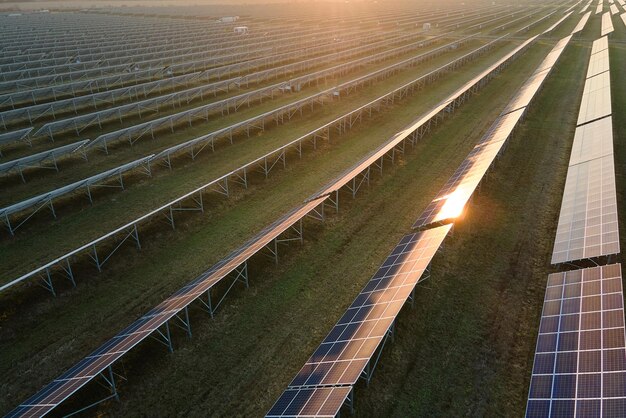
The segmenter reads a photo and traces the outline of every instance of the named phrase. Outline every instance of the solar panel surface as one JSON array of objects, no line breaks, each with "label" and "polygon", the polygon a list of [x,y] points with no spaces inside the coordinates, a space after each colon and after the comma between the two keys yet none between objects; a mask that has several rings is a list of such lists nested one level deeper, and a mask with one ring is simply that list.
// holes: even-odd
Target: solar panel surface
[{"label": "solar panel surface", "polygon": [[572,34],[575,34],[583,30],[587,23],[591,14],[591,12],[587,12],[581,19],[577,25],[572,32]]},{"label": "solar panel surface", "polygon": [[609,34],[613,32],[614,30],[613,23],[612,25],[611,13],[607,12],[605,12],[602,17],[601,36],[604,36]]},{"label": "solar panel surface", "polygon": [[603,157],[583,162],[569,167],[566,180],[552,258],[552,265],[620,253],[615,182],[615,172],[612,154]]},{"label": "solar panel surface", "polygon": [[580,125],[610,115],[612,111],[611,104],[610,81],[610,76],[609,72],[604,72],[586,80],[581,103],[577,125]]},{"label": "solar panel surface", "polygon": [[266,415],[267,418],[304,417],[325,417],[334,418],[339,412],[342,406],[352,390],[350,386],[332,387],[302,388],[287,389]]},{"label": "solar panel surface", "polygon": [[592,49],[591,53],[592,55],[597,53],[603,50],[608,50],[608,37],[604,36],[592,42]]},{"label": "solar panel surface", "polygon": [[613,136],[612,117],[610,116],[576,128],[569,164],[571,166],[584,162],[613,154]]},{"label": "solar panel surface", "polygon": [[548,278],[533,367],[526,413],[526,418],[561,417],[626,417],[626,353],[621,264],[603,266],[551,274]]},{"label": "solar panel surface", "polygon": [[609,71],[609,53],[607,49],[592,55],[591,56],[586,77],[586,78],[590,78],[604,72]]}]

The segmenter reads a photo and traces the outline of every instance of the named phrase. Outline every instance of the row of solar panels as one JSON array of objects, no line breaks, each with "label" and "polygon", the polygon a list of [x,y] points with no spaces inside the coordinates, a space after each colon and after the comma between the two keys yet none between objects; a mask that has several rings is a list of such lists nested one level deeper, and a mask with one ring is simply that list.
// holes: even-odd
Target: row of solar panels
[{"label": "row of solar panels", "polygon": [[[223,33],[228,26],[215,22],[206,21],[202,22],[192,21],[168,20],[164,21],[158,20],[159,25],[155,25],[155,19],[135,19],[117,16],[99,16],[95,14],[85,13],[78,14],[62,12],[60,13],[42,15],[24,14],[18,19],[3,19],[3,25],[10,38],[3,47],[2,53],[23,53],[36,48],[85,44],[89,46],[96,46],[97,42],[114,42],[139,40],[152,38],[159,42],[165,43],[167,37],[193,36],[205,32]],[[41,21],[35,23],[34,18]],[[65,21],[59,22],[60,18]]]},{"label": "row of solar panels", "polygon": [[605,12],[602,16],[601,32],[601,36],[604,36],[609,34],[613,32],[614,28],[612,22],[611,13],[607,12]]},{"label": "row of solar panels", "polygon": [[[20,42],[23,46],[18,48],[9,44],[3,46],[3,52],[8,55],[11,51],[19,57],[31,53],[44,53],[48,55],[61,56],[56,54],[62,52],[69,52],[70,56],[89,52],[94,50],[100,52],[103,47],[109,51],[115,48],[119,49],[120,42],[131,47],[137,44],[146,47],[156,47],[174,42],[187,41],[209,34],[219,35],[228,34],[232,35],[232,24],[224,24],[208,22],[172,20],[173,24],[166,24],[159,19],[159,25],[155,26],[152,19],[145,21],[146,25],[141,25],[142,19],[135,23],[121,24],[117,22],[110,22],[111,28],[101,34],[89,27],[88,34],[82,34],[76,26],[89,20],[94,14],[81,14],[70,19],[72,28],[61,33],[55,33],[51,30],[45,30],[46,39],[28,39],[20,40],[16,34],[6,36],[15,39],[14,43]],[[414,12],[408,18],[405,10],[396,10],[378,18],[370,16],[352,17],[340,20],[336,19],[326,19],[315,22],[307,22],[318,28],[344,26],[367,24],[384,24],[390,22],[397,22],[401,16],[406,20],[431,17],[435,18],[462,13],[462,11],[453,11],[443,14],[439,12]],[[256,21],[255,24],[261,33],[268,31],[273,33],[286,29],[297,30],[303,28],[302,21],[290,21],[283,19],[269,19],[266,27]],[[279,21],[281,26],[276,26]],[[45,23],[38,25],[43,27]],[[238,25],[243,23],[233,23]],[[23,23],[20,28],[24,27]]]},{"label": "row of solar panels", "polygon": [[[9,416],[20,416],[30,414],[40,416],[49,412],[90,381],[105,371],[118,359],[144,339],[154,335],[166,337],[164,342],[171,348],[169,337],[169,320],[181,321],[190,333],[187,309],[192,302],[198,302],[212,313],[221,302],[212,301],[210,292],[212,288],[230,275],[234,283],[238,281],[247,281],[247,260],[302,220],[307,215],[323,219],[323,207],[329,196],[314,196],[262,231],[255,237],[160,304],[83,360],[10,413]],[[451,227],[445,226],[439,229],[410,235],[403,243],[405,255],[396,254],[395,260],[402,256],[403,270],[406,274],[405,284],[394,282],[400,289],[391,309],[400,309],[402,298],[413,281],[419,279],[424,266],[432,256]],[[490,73],[483,73],[481,79],[464,85],[468,91],[483,81],[506,62],[518,56],[537,37],[533,37],[492,66]],[[430,118],[435,119],[438,115],[430,112]],[[384,316],[378,316],[383,322],[388,319]],[[405,132],[405,139],[409,137],[409,132]],[[431,238],[428,242],[424,241],[427,237]],[[379,307],[376,312],[383,313]],[[422,123],[428,123],[421,117]],[[384,282],[390,283],[387,277]]]},{"label": "row of solar panels", "polygon": [[620,253],[615,181],[608,39],[604,36],[593,43],[574,140],[571,153],[552,259],[552,263],[574,263],[584,259],[595,259],[596,267],[566,271],[549,275],[542,312],[530,385],[526,414],[527,418],[568,417],[626,417],[626,338],[624,324],[624,301],[621,264],[610,264],[599,258]]},{"label": "row of solar panels", "polygon": [[[41,83],[44,79],[50,80],[52,78],[56,77],[57,80],[63,77],[63,73],[53,69],[41,70],[34,69],[32,74],[27,74],[28,70],[22,70],[22,72],[16,70],[15,74],[21,80],[17,80],[13,83],[10,82],[0,83],[0,90],[16,87],[16,85],[22,85],[29,82],[37,82]],[[303,30],[302,28],[293,28],[284,31],[273,28],[269,34],[270,38],[268,39],[279,40],[285,38],[293,37],[294,32],[303,35],[303,34],[314,35],[321,32],[319,28]],[[156,64],[149,61],[141,62],[134,60],[131,63],[139,69],[153,68]],[[227,46],[234,47],[241,45],[242,41],[238,40],[236,41],[220,42],[220,46],[223,47]],[[458,17],[451,17],[448,19],[456,19],[456,20],[464,18],[461,12],[455,12],[450,15]],[[77,76],[68,73],[63,79],[68,80],[80,80]],[[89,76],[93,76],[95,75],[87,72],[83,72],[76,75]],[[335,31],[339,35],[344,30],[335,28],[331,29],[331,31]],[[37,78],[37,71],[46,73],[41,75]],[[6,73],[3,77],[12,77],[11,73]],[[119,67],[122,71],[129,65],[127,63],[125,68],[124,66]],[[46,74],[50,71],[54,71],[55,75],[51,74]],[[413,22],[415,18],[407,18],[412,20],[406,24]],[[28,81],[27,77],[33,78],[32,80]],[[99,68],[99,70],[106,70],[106,68]],[[341,28],[350,26],[341,25]],[[252,39],[248,41],[251,45]],[[196,57],[196,60],[203,57]],[[82,60],[81,65],[85,64]],[[393,29],[401,29],[400,27]],[[186,39],[190,39],[188,36]],[[246,51],[249,51],[249,47]]]},{"label": "row of solar panels", "polygon": [[[43,98],[50,96],[63,94],[72,95],[76,92],[79,92],[85,88],[80,86],[92,86],[92,82],[97,85],[102,85],[106,86],[112,84],[113,81],[106,81],[110,79],[116,80],[116,77],[109,76],[103,77],[97,81],[95,80],[77,80],[72,83],[65,83],[68,85],[55,85],[49,86],[47,82],[34,91],[28,90],[24,90],[14,93],[15,98],[12,100],[15,102],[28,99],[35,103]],[[153,74],[156,70],[153,68],[149,70],[143,70],[133,71],[133,74],[140,75],[143,73],[147,73],[143,78],[149,78],[150,70]],[[6,94],[0,97],[0,103],[10,103],[13,95]],[[20,80],[17,84],[25,85],[29,80]],[[463,25],[467,25],[466,17],[468,16],[463,17]],[[38,83],[50,80],[34,80]],[[460,18],[455,16],[453,19],[457,22]],[[124,74],[118,74],[117,77],[122,77]],[[485,18],[482,16],[477,18],[481,20]],[[30,93],[34,96],[32,98],[28,97]],[[101,91],[102,87],[95,89]],[[452,26],[450,24],[446,26]],[[446,25],[441,26],[445,27]]]},{"label": "row of solar panels", "polygon": [[[313,34],[312,30],[303,30],[289,34],[280,33],[261,37],[257,35],[234,40],[231,33],[220,37],[213,34],[199,34],[194,36],[193,40],[181,38],[179,42],[171,41],[163,45],[161,49],[153,47],[147,48],[136,48],[131,45],[127,49],[99,52],[88,50],[81,54],[74,54],[70,57],[40,59],[33,61],[0,64],[0,71],[10,72],[35,70],[32,76],[54,73],[61,73],[66,66],[71,72],[80,69],[79,64],[87,68],[98,66],[111,66],[121,64],[139,63],[156,59],[196,53],[206,52],[213,56],[226,52],[231,53],[246,52],[258,45],[259,48],[275,46],[277,40],[284,36],[288,38],[294,35],[306,35]],[[40,74],[36,69],[42,69],[45,74]],[[320,29],[321,34],[326,32]],[[342,29],[337,29],[338,33]]]},{"label": "row of solar panels", "polygon": [[[36,67],[41,67],[49,65],[55,65],[70,64],[69,60],[79,59],[81,63],[98,60],[117,59],[124,57],[133,57],[133,62],[137,62],[137,57],[146,54],[154,54],[160,51],[166,52],[177,49],[184,51],[192,47],[199,51],[207,46],[194,46],[199,42],[204,44],[203,39],[209,35],[202,33],[196,35],[190,34],[179,39],[168,39],[167,43],[157,47],[153,46],[148,48],[144,47],[136,48],[129,44],[127,48],[121,51],[116,47],[101,52],[101,48],[86,48],[76,52],[72,55],[59,58],[38,59],[31,61],[22,60],[14,61],[0,59],[0,70],[11,71],[25,69],[25,65]],[[271,25],[271,35],[264,36],[262,44],[269,44],[270,40],[279,39],[294,33],[302,34],[308,32],[299,27],[283,25],[279,27]],[[206,38],[223,47],[228,46],[248,49],[256,39],[255,35],[234,41],[231,36],[226,36],[222,39]],[[397,26],[412,24],[427,18],[423,16],[418,15],[396,20]],[[439,27],[445,27],[444,21],[458,21],[458,15],[462,12],[453,12],[445,15],[449,18],[438,20]],[[463,13],[463,24],[467,23],[470,16],[480,15],[471,20],[485,20],[482,13],[472,12],[474,13]],[[255,25],[255,32],[264,32],[266,28]],[[494,13],[494,15],[509,14],[508,10]],[[365,24],[368,20],[359,20],[359,25]],[[348,26],[347,22],[342,22],[341,27]],[[341,29],[335,29],[339,36]],[[194,43],[188,40],[194,38]],[[316,31],[310,33],[317,35]],[[332,27],[326,22],[327,27]],[[285,30],[284,34],[279,32]]]},{"label": "row of solar panels", "polygon": [[571,38],[571,35],[558,42],[539,67],[517,93],[443,188],[414,224],[413,228],[426,228],[420,232],[403,237],[388,257],[289,385],[267,414],[267,418],[288,417],[336,417],[345,402],[352,407],[354,400],[354,386],[360,378],[369,381],[376,362],[375,353],[383,348],[385,341],[393,331],[393,324],[400,310],[410,298],[415,287],[428,271],[430,263],[455,221],[461,214],[469,198],[505,145],[513,130]]},{"label": "row of solar panels", "polygon": [[608,40],[606,36],[594,41],[579,113],[574,143],[565,186],[552,258],[552,264],[571,263],[579,260],[590,259],[620,253],[618,231],[613,144]]}]

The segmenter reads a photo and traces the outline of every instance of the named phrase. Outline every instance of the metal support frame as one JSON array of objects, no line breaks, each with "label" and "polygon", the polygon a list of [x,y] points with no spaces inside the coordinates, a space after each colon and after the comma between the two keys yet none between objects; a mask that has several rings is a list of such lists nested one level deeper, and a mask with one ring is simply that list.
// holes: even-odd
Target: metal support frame
[{"label": "metal support frame", "polygon": [[275,263],[278,264],[278,260],[279,256],[278,251],[278,244],[285,243],[295,241],[299,241],[302,245],[303,241],[303,222],[301,218],[299,221],[289,227],[285,232],[290,231],[297,233],[295,237],[281,238],[275,238],[268,244],[264,247],[270,252],[270,257],[274,259]]},{"label": "metal support frame", "polygon": [[192,336],[191,325],[189,318],[189,306],[186,306],[182,311],[184,318],[179,311],[174,317],[177,320],[172,323],[186,332],[189,338],[193,337]]},{"label": "metal support frame", "polygon": [[381,344],[380,347],[378,347],[376,356],[368,362],[360,377],[366,381],[366,385],[369,386],[371,379],[379,361],[386,343],[390,338],[393,343],[395,336],[395,319],[386,332]]},{"label": "metal support frame", "polygon": [[205,310],[207,310],[213,319],[215,315],[215,312],[222,303],[230,291],[236,283],[240,282],[244,284],[246,289],[249,287],[249,279],[247,261],[246,261],[232,272],[234,277],[232,278],[231,282],[226,290],[216,303],[214,303],[211,293],[212,287],[206,291],[206,301],[201,296],[197,299],[201,304]]},{"label": "metal support frame", "polygon": [[187,211],[198,212],[204,213],[204,205],[202,191],[198,191],[196,196],[192,196],[191,199],[196,205],[195,207],[183,207],[181,200],[174,205],[170,205],[168,210],[164,214],[164,215],[171,225],[172,229],[176,229],[175,227],[174,212],[180,212]]},{"label": "metal support frame", "polygon": [[103,259],[99,256],[96,244],[93,244],[91,252],[89,254],[90,258],[94,261],[99,272],[102,272],[102,267],[117,250],[131,237],[136,243],[138,249],[141,249],[141,245],[139,240],[137,224],[133,224],[130,228],[130,230],[118,244],[115,248],[108,253]]},{"label": "metal support frame", "polygon": [[[45,289],[49,291],[56,297],[56,293],[52,279],[52,273],[51,268],[45,268],[44,272],[40,273],[41,282],[39,284]],[[66,279],[70,281],[75,288],[76,284],[70,260],[66,258],[65,263],[58,263]]]},{"label": "metal support frame", "polygon": [[[166,321],[161,327],[156,329],[154,332],[149,335],[158,342],[162,344],[167,348],[170,353],[173,353],[173,346],[170,329],[169,322],[170,321]],[[160,329],[163,328],[163,330]]]},{"label": "metal support frame", "polygon": [[[114,399],[119,402],[119,394],[117,388],[115,377],[115,373],[113,372],[112,365],[109,365],[106,369],[100,372],[99,376],[103,381],[98,383],[104,387],[108,390],[110,390],[111,394],[101,399],[64,416],[65,418],[73,416],[85,411],[99,404],[111,399]],[[123,376],[117,375],[124,379],[126,379]]]}]

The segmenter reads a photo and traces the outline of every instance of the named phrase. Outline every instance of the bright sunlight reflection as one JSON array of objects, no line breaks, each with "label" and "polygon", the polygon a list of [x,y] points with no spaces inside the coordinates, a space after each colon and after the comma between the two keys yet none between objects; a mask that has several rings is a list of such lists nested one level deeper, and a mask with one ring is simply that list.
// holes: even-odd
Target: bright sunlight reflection
[{"label": "bright sunlight reflection", "polygon": [[463,211],[467,198],[464,192],[463,188],[457,188],[454,192],[447,196],[446,201],[441,210],[438,217],[440,220],[455,218],[461,215]]}]

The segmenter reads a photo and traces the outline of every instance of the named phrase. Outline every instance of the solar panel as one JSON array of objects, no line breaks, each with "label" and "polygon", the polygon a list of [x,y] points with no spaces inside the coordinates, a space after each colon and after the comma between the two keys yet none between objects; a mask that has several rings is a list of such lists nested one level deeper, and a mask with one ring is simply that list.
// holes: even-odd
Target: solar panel
[{"label": "solar panel", "polygon": [[526,418],[561,417],[626,417],[626,348],[624,332],[623,290],[620,264],[603,266],[551,274],[548,279],[530,385],[526,414]]},{"label": "solar panel", "polygon": [[626,13],[622,13],[620,16],[625,26],[626,26]]},{"label": "solar panel", "polygon": [[[84,179],[58,188],[53,190],[24,200],[6,207],[0,208],[0,218],[4,218],[4,221],[10,232],[13,234],[15,230],[30,218],[37,211],[48,204],[52,205],[52,200],[73,192],[81,188],[86,188],[88,196],[91,201],[91,196],[90,187],[94,186],[100,183],[121,175],[141,165],[148,163],[154,155],[153,154],[131,162]],[[26,210],[27,209],[34,209],[34,212],[16,225],[12,226],[10,221],[9,216]]]},{"label": "solar panel", "polygon": [[10,161],[0,164],[0,173],[8,173],[18,169],[21,175],[21,170],[24,168],[33,166],[37,164],[41,164],[48,160],[54,160],[61,156],[75,152],[84,147],[90,140],[82,140],[77,142],[71,143],[57,148],[51,149],[19,158],[15,160]]},{"label": "solar panel", "polygon": [[612,116],[604,118],[576,128],[569,164],[571,166],[584,162],[613,154],[613,137]]},{"label": "solar panel", "polygon": [[548,55],[539,65],[535,71],[535,75],[536,74],[549,69],[553,67],[559,59],[568,43],[572,39],[572,35],[569,35],[559,41],[552,49]]},{"label": "solar panel", "polygon": [[610,76],[609,72],[604,72],[586,80],[581,103],[577,125],[580,125],[612,114],[611,104],[610,81]]},{"label": "solar panel", "polygon": [[575,34],[583,30],[587,23],[591,14],[591,12],[587,12],[581,19],[577,25],[572,32],[572,34]]},{"label": "solar panel", "polygon": [[619,10],[615,4],[612,4],[610,7],[610,11],[611,15],[614,15],[619,13]]},{"label": "solar panel", "polygon": [[466,158],[433,200],[424,211],[413,225],[413,228],[421,228],[431,224],[443,222],[460,216],[467,202],[483,178],[485,174],[499,153],[526,109],[519,109],[497,119],[492,126]]},{"label": "solar panel", "polygon": [[398,314],[423,276],[432,259],[450,230],[451,224],[404,236],[378,270],[366,285],[331,331],[290,384],[289,387],[335,386],[340,385],[354,385],[362,374],[373,355],[384,339]]},{"label": "solar panel", "polygon": [[556,264],[620,253],[619,241],[615,181],[615,172],[612,154],[603,157],[583,162],[569,167],[564,191],[552,258],[552,264]]},{"label": "solar panel", "polygon": [[12,131],[0,134],[0,145],[4,145],[10,143],[19,141],[27,138],[30,133],[34,128],[30,127],[26,128],[16,131]]},{"label": "solar panel", "polygon": [[600,74],[604,72],[609,71],[609,53],[607,48],[595,54],[591,55],[589,63],[588,70],[586,78],[590,78]]},{"label": "solar panel", "polygon": [[608,37],[604,36],[592,42],[592,49],[591,54],[593,55],[599,52],[604,50],[608,50]]},{"label": "solar panel", "polygon": [[334,418],[339,412],[342,406],[350,394],[352,389],[349,385],[345,387],[327,387],[287,389],[276,402],[266,416],[268,418],[305,417],[323,417]]},{"label": "solar panel", "polygon": [[522,108],[528,106],[538,91],[549,74],[549,67],[540,72],[535,74],[518,90],[513,98],[509,102],[501,114],[503,115]]},{"label": "solar panel", "polygon": [[613,32],[614,28],[612,22],[611,15],[609,12],[605,12],[602,17],[601,36],[604,36]]},{"label": "solar panel", "polygon": [[598,4],[597,8],[596,9],[595,14],[598,14],[602,12],[603,10],[603,6],[602,4]]}]

